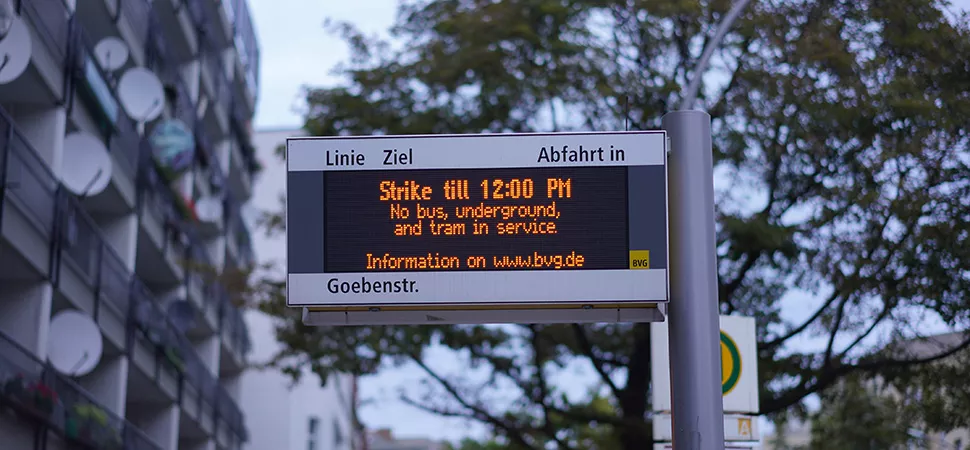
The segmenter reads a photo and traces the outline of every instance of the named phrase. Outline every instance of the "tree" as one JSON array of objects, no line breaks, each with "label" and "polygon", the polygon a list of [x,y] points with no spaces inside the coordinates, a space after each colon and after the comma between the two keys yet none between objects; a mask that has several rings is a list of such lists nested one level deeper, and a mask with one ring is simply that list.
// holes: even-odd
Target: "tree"
[{"label": "tree", "polygon": [[[659,129],[661,115],[675,108],[689,77],[705,76],[699,103],[712,115],[718,183],[717,228],[721,312],[757,317],[762,414],[797,410],[805,398],[854,373],[874,373],[936,361],[970,344],[969,335],[953,346],[924,357],[902,357],[869,352],[876,344],[916,334],[910,318],[923,313],[957,330],[968,330],[970,267],[970,168],[968,117],[970,113],[970,36],[966,16],[948,20],[945,3],[931,0],[796,1],[753,2],[730,33],[707,73],[695,73],[695,62],[731,1],[645,0],[405,0],[389,40],[365,36],[349,24],[335,24],[352,49],[341,86],[307,89],[306,129],[310,135],[338,135],[640,129]],[[414,363],[431,379],[425,398],[406,397],[415,406],[441,415],[471,418],[489,426],[511,448],[639,448],[649,439],[650,339],[646,324],[314,328],[303,325],[297,312],[285,308],[281,282],[269,276],[258,281],[252,300],[281,321],[276,334],[286,347],[272,363],[294,374],[308,366],[325,379],[332,370],[371,374],[385,364]],[[590,399],[568,398],[550,376],[577,360],[598,374],[601,386]],[[487,376],[477,381],[440,372],[423,356],[431,344],[453,349],[455,356]],[[794,320],[782,318],[783,302],[801,298],[814,308]],[[490,397],[498,387],[520,393],[516,401],[499,402]],[[281,216],[270,214],[265,223],[270,233],[281,233]],[[594,428],[601,435],[595,447],[584,446],[580,440]]]},{"label": "tree", "polygon": [[908,444],[917,444],[909,434],[909,430],[912,426],[912,416],[907,413],[907,405],[904,399],[886,393],[879,385],[856,374],[852,374],[842,379],[838,384],[823,392],[822,396],[822,409],[813,416],[811,449],[840,450],[887,450],[912,448]]}]

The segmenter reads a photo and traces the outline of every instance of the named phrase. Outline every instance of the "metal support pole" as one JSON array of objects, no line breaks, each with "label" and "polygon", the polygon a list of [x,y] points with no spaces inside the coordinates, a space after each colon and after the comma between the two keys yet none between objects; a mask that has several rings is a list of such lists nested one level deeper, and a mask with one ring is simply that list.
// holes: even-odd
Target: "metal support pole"
[{"label": "metal support pole", "polygon": [[670,207],[670,261],[669,344],[672,403],[673,445],[676,450],[724,450],[723,407],[720,380],[721,371],[714,219],[713,160],[710,115],[700,111],[677,111],[664,115],[662,122],[670,140],[670,154],[668,160]]}]

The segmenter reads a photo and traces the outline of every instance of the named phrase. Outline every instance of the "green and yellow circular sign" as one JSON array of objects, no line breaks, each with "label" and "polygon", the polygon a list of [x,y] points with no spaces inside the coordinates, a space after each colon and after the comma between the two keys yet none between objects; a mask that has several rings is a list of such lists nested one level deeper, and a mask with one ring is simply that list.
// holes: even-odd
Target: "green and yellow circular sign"
[{"label": "green and yellow circular sign", "polygon": [[734,389],[738,383],[741,374],[742,364],[740,353],[736,344],[727,334],[721,331],[720,336],[721,349],[722,373],[721,379],[722,383],[722,395],[726,395]]}]

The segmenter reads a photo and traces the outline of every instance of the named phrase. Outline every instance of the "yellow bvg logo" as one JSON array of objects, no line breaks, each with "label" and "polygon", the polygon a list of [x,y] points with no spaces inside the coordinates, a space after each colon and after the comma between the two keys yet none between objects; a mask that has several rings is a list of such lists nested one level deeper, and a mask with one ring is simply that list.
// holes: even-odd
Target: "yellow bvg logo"
[{"label": "yellow bvg logo", "polygon": [[649,250],[631,250],[629,253],[630,257],[629,266],[630,269],[649,269],[650,265]]}]

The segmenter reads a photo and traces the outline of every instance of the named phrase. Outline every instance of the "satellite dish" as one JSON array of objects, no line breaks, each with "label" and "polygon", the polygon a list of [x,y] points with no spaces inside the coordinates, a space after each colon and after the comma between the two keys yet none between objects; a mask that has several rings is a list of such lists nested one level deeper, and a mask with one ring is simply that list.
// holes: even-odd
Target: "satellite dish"
[{"label": "satellite dish", "polygon": [[198,199],[195,204],[196,214],[200,221],[211,223],[216,223],[223,217],[223,203],[221,199],[212,195],[208,196],[204,196]]},{"label": "satellite dish", "polygon": [[166,312],[173,326],[178,330],[183,333],[189,330],[194,326],[196,318],[196,309],[191,303],[185,300],[177,300],[169,303]]},{"label": "satellite dish", "polygon": [[129,56],[129,50],[127,45],[120,39],[116,37],[110,36],[103,39],[95,46],[94,53],[101,68],[107,72],[113,72],[123,67],[127,61]]},{"label": "satellite dish", "polygon": [[82,376],[91,372],[98,365],[103,349],[102,337],[97,324],[87,315],[76,310],[66,310],[57,314],[50,322],[48,344],[48,359],[59,372],[72,377]]},{"label": "satellite dish", "polygon": [[32,51],[32,42],[29,30],[23,20],[17,17],[13,17],[7,33],[0,42],[0,84],[6,84],[18,78],[26,69],[29,63]]},{"label": "satellite dish", "polygon": [[153,120],[161,114],[164,107],[164,90],[161,82],[152,71],[141,67],[136,67],[125,72],[120,79],[118,87],[118,95],[123,106],[130,117],[140,123]]},{"label": "satellite dish", "polygon": [[65,137],[64,144],[64,152],[61,162],[61,181],[74,193],[83,197],[100,193],[106,188],[111,178],[112,162],[105,146],[99,139],[89,133],[75,132]]}]

